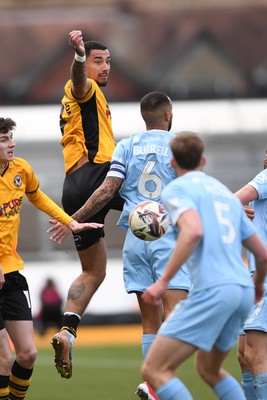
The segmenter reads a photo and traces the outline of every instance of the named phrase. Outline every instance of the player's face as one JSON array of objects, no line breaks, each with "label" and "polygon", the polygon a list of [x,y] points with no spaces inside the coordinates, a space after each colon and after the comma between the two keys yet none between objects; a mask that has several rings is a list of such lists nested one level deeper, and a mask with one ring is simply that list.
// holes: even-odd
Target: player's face
[{"label": "player's face", "polygon": [[0,131],[0,168],[4,166],[7,162],[12,161],[14,158],[14,149],[16,144],[15,143],[13,139],[13,133],[14,132],[10,131],[7,133],[1,133]]},{"label": "player's face", "polygon": [[89,78],[90,78],[96,81],[100,87],[106,86],[109,77],[110,69],[110,55],[108,50],[104,50],[91,50],[90,55],[88,56],[86,61],[87,65],[87,71]]}]

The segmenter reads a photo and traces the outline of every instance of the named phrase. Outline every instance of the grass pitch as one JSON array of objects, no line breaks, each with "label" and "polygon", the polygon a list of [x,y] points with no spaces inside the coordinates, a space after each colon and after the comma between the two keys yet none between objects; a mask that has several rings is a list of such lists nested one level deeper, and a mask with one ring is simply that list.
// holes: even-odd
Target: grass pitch
[{"label": "grass pitch", "polygon": [[[56,370],[53,363],[54,355],[52,348],[41,348],[36,362],[31,385],[28,394],[26,398],[30,400],[42,400],[55,399],[59,400],[74,399],[122,400],[135,400],[139,399],[134,393],[137,386],[141,381],[140,372],[140,367],[143,359],[141,351],[141,345],[136,345],[85,347],[80,347],[74,348],[73,355],[73,375],[70,380],[62,379]],[[194,364],[194,358],[192,357],[178,370],[177,374],[187,386],[195,400],[215,400],[216,398],[211,389],[202,382],[195,371]],[[225,367],[239,382],[241,378],[236,356],[236,347],[231,352],[225,364]]]}]

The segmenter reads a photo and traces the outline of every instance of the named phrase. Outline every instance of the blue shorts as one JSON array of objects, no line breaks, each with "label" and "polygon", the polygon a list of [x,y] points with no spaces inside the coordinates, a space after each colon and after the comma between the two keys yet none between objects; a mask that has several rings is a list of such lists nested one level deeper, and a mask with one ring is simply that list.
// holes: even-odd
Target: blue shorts
[{"label": "blue shorts", "polygon": [[[123,273],[125,288],[128,293],[139,292],[143,292],[151,285],[156,282],[161,275],[171,255],[176,242],[176,236],[172,228],[170,226],[166,233],[159,239],[150,242],[142,240],[134,236],[130,229],[128,228],[123,249]],[[179,289],[190,290],[191,284],[189,272],[184,265],[179,272],[172,279],[166,289]]]},{"label": "blue shorts", "polygon": [[253,287],[247,287],[234,284],[216,286],[208,289],[196,292],[192,291],[188,298],[179,303],[171,314],[159,329],[159,335],[175,338],[190,344],[205,351],[210,351],[215,344],[220,351],[224,352],[232,348],[237,341],[240,330],[254,301],[255,292]]},{"label": "blue shorts", "polygon": [[244,331],[251,330],[257,330],[265,332],[267,332],[267,290],[265,285],[265,290],[263,298],[258,303],[253,305],[245,321],[243,328]]}]

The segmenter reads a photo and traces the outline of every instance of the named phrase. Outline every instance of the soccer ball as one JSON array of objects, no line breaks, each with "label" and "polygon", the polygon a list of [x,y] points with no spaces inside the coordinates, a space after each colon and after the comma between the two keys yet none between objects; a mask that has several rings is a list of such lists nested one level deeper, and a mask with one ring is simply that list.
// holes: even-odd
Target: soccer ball
[{"label": "soccer ball", "polygon": [[147,241],[153,241],[163,236],[167,230],[169,225],[169,214],[161,204],[157,202],[153,201],[144,201],[135,206],[129,216],[129,226],[134,235],[140,239]]}]

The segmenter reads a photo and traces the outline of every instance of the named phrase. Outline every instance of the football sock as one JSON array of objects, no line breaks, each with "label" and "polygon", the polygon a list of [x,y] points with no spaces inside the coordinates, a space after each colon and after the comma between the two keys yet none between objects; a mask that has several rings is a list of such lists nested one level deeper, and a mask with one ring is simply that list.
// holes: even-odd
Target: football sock
[{"label": "football sock", "polygon": [[81,318],[78,314],[67,312],[63,314],[62,326],[61,330],[66,330],[69,332],[75,337],[77,336],[77,329]]},{"label": "football sock", "polygon": [[17,399],[21,400],[25,398],[26,393],[30,385],[31,379],[30,380],[33,370],[34,369],[27,369],[22,367],[18,364],[16,360],[15,359],[9,379],[9,398],[14,400]]},{"label": "football sock", "polygon": [[183,382],[176,377],[164,384],[156,390],[156,393],[160,400],[193,400],[192,396],[191,395],[184,384],[182,383]]},{"label": "football sock", "polygon": [[266,400],[267,398],[267,372],[263,372],[265,373],[256,374],[254,377],[255,390],[256,394],[258,400]]},{"label": "football sock", "polygon": [[247,400],[257,400],[256,391],[255,393],[254,384],[254,380],[252,375],[250,371],[242,371],[242,387],[243,389]]},{"label": "football sock", "polygon": [[156,335],[154,334],[143,334],[142,339],[142,350],[144,358],[145,358],[154,340]]},{"label": "football sock", "polygon": [[8,400],[9,396],[9,374],[8,376],[0,375],[0,399],[3,400]]},{"label": "football sock", "polygon": [[223,379],[216,384],[213,389],[217,397],[221,400],[246,400],[245,394],[236,379],[231,376],[227,376],[227,377]]}]

